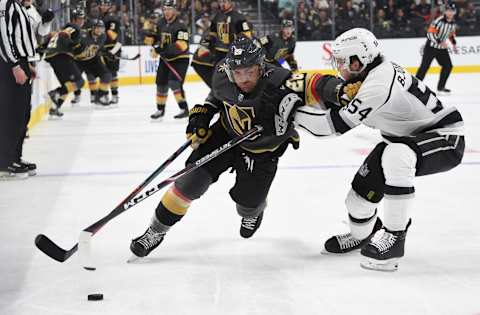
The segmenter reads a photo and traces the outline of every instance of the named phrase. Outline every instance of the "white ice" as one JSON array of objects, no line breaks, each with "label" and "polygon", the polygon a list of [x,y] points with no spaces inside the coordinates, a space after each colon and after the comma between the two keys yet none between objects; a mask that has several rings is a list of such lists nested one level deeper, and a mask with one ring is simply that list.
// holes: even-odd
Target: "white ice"
[{"label": "white ice", "polygon": [[[157,194],[108,223],[92,240],[93,254],[98,271],[88,272],[81,269],[77,255],[63,263],[55,262],[35,248],[34,239],[38,233],[45,233],[64,248],[69,248],[78,241],[79,232],[108,213],[185,141],[184,129],[186,121],[174,121],[172,117],[178,110],[171,94],[168,102],[166,118],[162,123],[151,123],[149,116],[154,110],[155,86],[122,87],[120,108],[109,110],[94,110],[86,101],[75,107],[66,104],[64,120],[42,122],[32,130],[25,146],[24,159],[38,163],[38,175],[25,181],[0,182],[0,315],[81,314],[233,314],[391,314],[480,315],[480,131],[479,74],[451,75],[448,86],[453,90],[453,95],[441,98],[445,103],[457,106],[465,119],[467,148],[463,164],[450,172],[416,179],[415,211],[406,244],[406,254],[395,274],[363,270],[359,266],[360,256],[358,252],[343,257],[320,255],[323,242],[334,233],[346,232],[344,199],[354,174],[368,152],[379,139],[377,132],[366,128],[359,128],[339,138],[320,141],[303,133],[300,151],[288,150],[282,160],[268,199],[269,204],[260,230],[250,239],[242,239],[239,234],[240,219],[228,194],[235,174],[225,173],[200,200],[194,202],[184,219],[169,232],[163,244],[142,263],[128,264],[130,240],[144,232],[163,192]],[[206,90],[200,82],[186,85],[187,98],[191,106],[205,98]],[[156,183],[182,167],[186,153],[157,178]],[[103,293],[105,298],[99,302],[86,301],[89,293]],[[426,77],[430,86],[436,86],[437,75]]]}]

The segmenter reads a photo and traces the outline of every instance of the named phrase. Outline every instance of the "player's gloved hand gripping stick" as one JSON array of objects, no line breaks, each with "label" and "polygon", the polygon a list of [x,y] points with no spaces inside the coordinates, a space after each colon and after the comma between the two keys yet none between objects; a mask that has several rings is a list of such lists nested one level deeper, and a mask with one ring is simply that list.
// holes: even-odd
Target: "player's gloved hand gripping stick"
[{"label": "player's gloved hand gripping stick", "polygon": [[[83,230],[81,235],[85,236],[87,233],[91,237],[95,234],[105,225],[111,220],[132,207],[151,196],[166,186],[219,156],[220,155],[261,132],[264,129],[260,126],[256,126],[245,133],[232,139],[213,151],[169,177],[155,186],[140,194],[138,193],[145,187],[161,172],[187,148],[191,145],[195,138],[191,137],[142,183],[133,191],[115,208],[107,215]],[[37,247],[48,256],[60,262],[63,262],[70,258],[78,249],[78,242],[69,250],[64,250],[43,234],[39,234],[35,239],[35,243]]]}]

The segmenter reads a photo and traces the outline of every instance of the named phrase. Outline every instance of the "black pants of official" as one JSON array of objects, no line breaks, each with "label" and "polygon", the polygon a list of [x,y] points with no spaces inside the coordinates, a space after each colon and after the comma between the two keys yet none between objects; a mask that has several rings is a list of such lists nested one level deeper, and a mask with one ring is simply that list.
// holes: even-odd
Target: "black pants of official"
[{"label": "black pants of official", "polygon": [[434,58],[438,63],[441,67],[441,71],[439,80],[437,86],[438,91],[445,88],[446,82],[451,72],[453,66],[447,49],[439,49],[431,47],[429,41],[425,44],[424,52],[422,59],[421,64],[416,74],[416,77],[423,80]]},{"label": "black pants of official", "polygon": [[[26,129],[30,115],[32,86],[29,80],[23,86],[16,83],[11,67],[2,61],[0,61],[0,153],[0,168],[5,168],[9,166],[13,163],[19,161],[21,157]],[[21,65],[27,75],[30,76],[30,72],[26,61],[21,61]]]}]

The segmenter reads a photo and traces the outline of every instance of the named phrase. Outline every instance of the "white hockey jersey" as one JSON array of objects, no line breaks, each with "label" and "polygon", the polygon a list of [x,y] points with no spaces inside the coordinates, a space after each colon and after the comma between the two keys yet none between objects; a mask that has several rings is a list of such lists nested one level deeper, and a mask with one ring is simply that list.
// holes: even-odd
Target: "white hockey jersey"
[{"label": "white hockey jersey", "polygon": [[393,137],[412,136],[422,132],[431,131],[447,134],[463,135],[463,121],[459,112],[453,107],[445,107],[432,91],[421,81],[407,72],[400,66],[388,61],[384,61],[370,71],[354,99],[346,106],[339,110],[331,110],[323,111],[307,106],[300,107],[295,117],[295,121],[298,126],[317,136],[325,136],[335,134],[341,134],[360,124],[368,126],[375,129],[379,129],[382,135]]}]

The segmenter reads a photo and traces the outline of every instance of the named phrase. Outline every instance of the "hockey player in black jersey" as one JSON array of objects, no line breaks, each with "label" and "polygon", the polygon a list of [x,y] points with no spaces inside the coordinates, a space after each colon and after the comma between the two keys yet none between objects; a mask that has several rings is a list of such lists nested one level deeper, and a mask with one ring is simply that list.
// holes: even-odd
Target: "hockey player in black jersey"
[{"label": "hockey player in black jersey", "polygon": [[77,10],[73,10],[71,18],[72,22],[67,24],[63,29],[53,35],[50,40],[45,51],[45,60],[50,63],[61,86],[48,92],[49,95],[54,105],[49,111],[50,117],[60,117],[64,115],[59,110],[69,93],[79,89],[83,86],[84,82],[81,73],[76,64],[73,57],[76,50],[80,47],[81,29],[85,20],[85,15],[83,11]]},{"label": "hockey player in black jersey", "polygon": [[158,25],[152,31],[145,33],[145,42],[149,42],[153,43],[152,53],[160,58],[156,76],[156,103],[157,111],[150,116],[153,119],[158,119],[164,116],[169,88],[173,91],[176,100],[181,111],[174,118],[179,119],[188,117],[188,106],[185,97],[183,86],[189,63],[189,35],[188,28],[177,18],[178,14],[176,7],[175,0],[164,0],[163,8],[164,17],[160,19]]},{"label": "hockey player in black jersey", "polygon": [[217,63],[225,57],[229,46],[238,36],[252,37],[252,27],[243,14],[235,10],[232,0],[220,0],[219,3],[220,10],[212,19],[209,33],[203,36],[199,46],[193,55],[192,66],[197,73],[208,86],[211,87],[212,77],[214,72],[214,68]]},{"label": "hockey player in black jersey", "polygon": [[281,66],[281,62],[284,60],[287,62],[291,70],[294,71],[298,70],[298,65],[296,59],[295,61],[294,52],[296,44],[296,40],[293,34],[294,30],[293,20],[284,19],[281,23],[281,28],[279,33],[265,36],[259,39],[261,43],[264,47],[266,52],[266,62],[279,66]]},{"label": "hockey player in black jersey", "polygon": [[110,72],[112,78],[110,83],[111,97],[111,103],[116,104],[119,102],[119,90],[118,73],[120,64],[120,60],[122,44],[120,42],[121,23],[120,19],[110,12],[112,4],[110,0],[101,0],[100,5],[100,10],[102,15],[102,19],[105,25],[105,31],[106,39],[103,48],[103,57],[107,68]]},{"label": "hockey player in black jersey", "polygon": [[[296,112],[295,123],[316,136],[340,135],[361,124],[380,130],[383,140],[370,153],[355,176],[345,202],[348,213],[350,233],[335,235],[325,242],[325,252],[341,254],[360,249],[363,259],[361,266],[368,269],[391,271],[397,270],[399,259],[404,256],[405,241],[408,228],[411,223],[410,214],[414,197],[414,180],[416,176],[424,176],[447,171],[459,165],[464,154],[465,142],[463,134],[463,120],[456,107],[446,107],[428,87],[400,66],[384,59],[378,41],[372,33],[365,29],[356,28],[343,33],[333,42],[332,49],[334,62],[339,73],[345,80],[360,79],[362,83],[353,99],[342,108],[332,107],[324,112],[314,111],[307,107],[301,107]],[[377,216],[377,209],[382,200],[384,210],[383,223]],[[335,85],[327,93],[323,92],[319,94],[320,99],[329,99],[327,94],[334,95]]]},{"label": "hockey player in black jersey", "polygon": [[[292,124],[292,114],[296,106],[303,104],[302,99],[285,85],[292,73],[286,69],[265,64],[263,50],[259,42],[242,36],[232,44],[226,58],[217,65],[212,82],[212,90],[203,105],[197,105],[190,111],[189,122],[186,131],[188,137],[194,134],[201,140],[198,148],[191,154],[186,163],[193,163],[236,136],[242,134],[256,125],[261,125],[264,129],[263,133],[254,139],[243,143],[187,175],[177,180],[164,195],[155,212],[149,227],[144,234],[133,240],[130,247],[134,257],[145,257],[162,242],[167,231],[185,215],[192,201],[201,197],[207,190],[210,185],[217,181],[220,175],[231,168],[236,172],[236,181],[229,194],[236,204],[237,211],[241,218],[240,236],[246,238],[252,237],[260,226],[267,203],[267,196],[277,170],[278,161],[291,142],[298,149],[298,135]],[[283,91],[281,97],[275,100],[269,98],[270,91],[275,89]],[[211,120],[218,112],[219,118],[211,124]]]},{"label": "hockey player in black jersey", "polygon": [[[76,49],[75,58],[80,69],[86,73],[90,88],[91,94],[98,97],[98,104],[103,107],[108,107],[110,104],[109,95],[109,90],[110,82],[112,77],[110,72],[107,68],[101,56],[101,52],[106,41],[105,26],[102,20],[93,20],[91,29],[83,30],[81,35],[80,46]],[[96,81],[98,77],[100,80],[100,85],[97,91]]]}]

